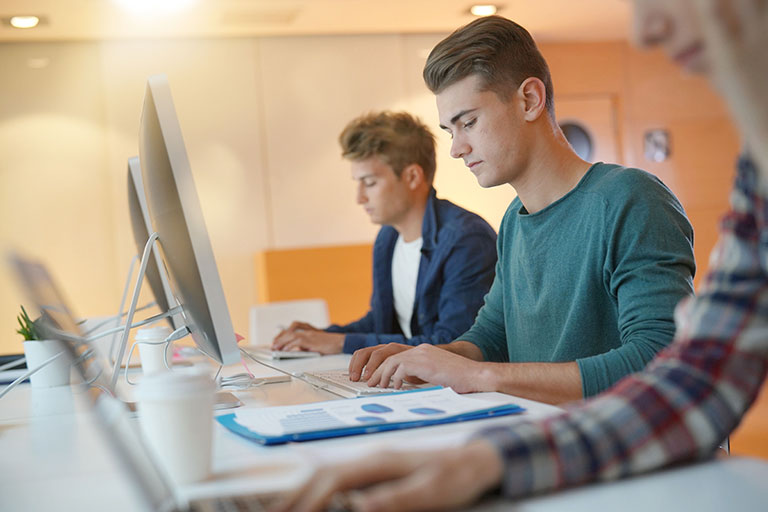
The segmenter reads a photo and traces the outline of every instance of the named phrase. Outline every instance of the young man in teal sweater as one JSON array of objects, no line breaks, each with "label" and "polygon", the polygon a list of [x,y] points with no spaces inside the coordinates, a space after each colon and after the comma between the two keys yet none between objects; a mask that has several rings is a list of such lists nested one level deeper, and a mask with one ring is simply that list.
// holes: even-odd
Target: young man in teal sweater
[{"label": "young man in teal sweater", "polygon": [[498,260],[495,280],[473,326],[449,345],[409,347],[395,344],[356,351],[350,364],[350,378],[367,380],[368,384],[400,387],[404,379],[417,379],[454,388],[458,392],[499,391],[550,403],[561,403],[600,393],[628,374],[639,371],[672,340],[674,332],[673,309],[680,300],[693,293],[692,280],[695,271],[692,228],[677,198],[657,179],[644,171],[582,160],[571,148],[555,120],[552,82],[546,62],[526,30],[504,18],[490,18],[459,30],[434,48],[423,71],[426,84],[436,95],[441,127],[452,135],[451,156],[462,159],[483,188],[509,184],[519,194],[505,213],[498,239]]},{"label": "young man in teal sweater", "polygon": [[[551,418],[497,424],[478,433],[469,443],[455,448],[375,454],[320,470],[281,509],[311,511],[323,509],[333,497],[355,511],[402,512],[464,508],[493,489],[511,499],[597,481],[609,481],[641,474],[664,467],[712,457],[722,439],[732,431],[758,395],[768,372],[768,339],[765,335],[768,307],[768,262],[763,241],[768,237],[768,97],[765,93],[768,88],[768,2],[761,0],[635,0],[635,41],[647,46],[659,45],[683,70],[707,76],[720,91],[744,140],[747,155],[740,159],[731,198],[731,209],[720,224],[720,237],[710,259],[710,268],[695,298],[684,301],[677,309],[678,329],[674,343],[644,371],[630,377],[597,398]],[[669,484],[661,501],[675,495],[674,484]],[[677,489],[677,499],[683,499],[687,489]],[[657,478],[667,480],[676,478],[670,473]],[[569,497],[564,496],[555,503],[562,505]],[[636,489],[648,484],[632,482]]]}]

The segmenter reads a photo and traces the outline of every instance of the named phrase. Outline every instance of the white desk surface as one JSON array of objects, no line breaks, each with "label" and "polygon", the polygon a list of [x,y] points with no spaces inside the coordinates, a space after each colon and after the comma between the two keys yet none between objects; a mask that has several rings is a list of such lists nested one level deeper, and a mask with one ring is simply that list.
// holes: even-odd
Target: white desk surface
[{"label": "white desk surface", "polygon": [[[35,389],[23,384],[0,401],[0,508],[5,511],[70,510],[141,510],[129,481],[103,440],[83,396],[74,394],[70,388]],[[558,411],[555,407],[494,393],[483,393],[483,397],[505,402],[513,401],[527,408],[525,415],[393,432],[267,447],[253,443],[230,432],[216,422],[212,475],[208,481],[182,488],[182,495],[193,497],[254,491],[277,491],[292,487],[305,478],[312,466],[353,457],[381,449],[437,448],[457,445],[478,429],[494,423],[510,424],[524,417],[540,417]],[[768,462],[734,457],[703,464],[678,468],[618,482],[594,485],[513,503],[497,500],[476,505],[475,510],[560,511],[630,510],[677,511],[768,510]],[[235,394],[249,407],[306,403],[338,398],[297,378],[285,383],[272,384]],[[314,369],[344,368],[349,356],[331,356],[313,359],[266,362],[272,366],[293,373]],[[268,375],[276,371],[249,362],[250,369],[258,375]],[[231,374],[243,371],[242,365],[224,369]],[[130,389],[120,386],[121,396],[130,395]]]}]

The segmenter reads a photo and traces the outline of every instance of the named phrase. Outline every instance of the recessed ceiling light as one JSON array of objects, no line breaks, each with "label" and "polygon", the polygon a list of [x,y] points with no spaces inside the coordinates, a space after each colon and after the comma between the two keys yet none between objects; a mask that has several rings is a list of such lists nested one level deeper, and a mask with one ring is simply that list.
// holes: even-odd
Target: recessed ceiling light
[{"label": "recessed ceiling light", "polygon": [[496,5],[488,4],[480,4],[474,5],[470,8],[470,13],[476,16],[488,16],[496,14],[498,9]]},{"label": "recessed ceiling light", "polygon": [[15,16],[11,17],[9,22],[12,27],[22,29],[34,28],[38,25],[40,21],[39,17],[35,16],[27,15],[22,16]]}]

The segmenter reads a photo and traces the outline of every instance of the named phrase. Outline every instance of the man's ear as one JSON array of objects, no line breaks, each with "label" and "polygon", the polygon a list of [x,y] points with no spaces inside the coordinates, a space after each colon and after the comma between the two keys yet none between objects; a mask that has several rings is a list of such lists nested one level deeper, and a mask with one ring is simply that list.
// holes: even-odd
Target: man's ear
[{"label": "man's ear", "polygon": [[546,88],[543,82],[539,78],[533,77],[529,77],[521,83],[518,89],[518,95],[522,103],[523,113],[525,121],[534,121],[539,118],[546,109]]},{"label": "man's ear", "polygon": [[406,182],[408,186],[412,191],[425,182],[424,172],[420,165],[414,163],[406,166],[402,171],[400,179]]}]

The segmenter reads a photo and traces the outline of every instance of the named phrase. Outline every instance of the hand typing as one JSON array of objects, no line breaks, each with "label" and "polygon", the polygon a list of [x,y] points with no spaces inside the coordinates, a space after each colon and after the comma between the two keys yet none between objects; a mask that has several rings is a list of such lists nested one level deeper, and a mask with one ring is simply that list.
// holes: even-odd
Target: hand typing
[{"label": "hand typing", "polygon": [[291,351],[301,350],[306,351],[314,351],[323,354],[334,354],[341,353],[343,349],[344,339],[344,335],[336,333],[328,333],[304,322],[293,322],[290,326],[279,333],[273,341],[272,346],[272,350]]}]

